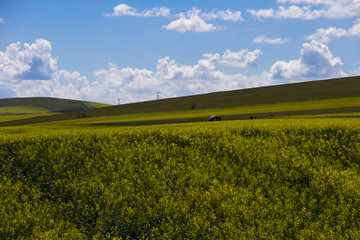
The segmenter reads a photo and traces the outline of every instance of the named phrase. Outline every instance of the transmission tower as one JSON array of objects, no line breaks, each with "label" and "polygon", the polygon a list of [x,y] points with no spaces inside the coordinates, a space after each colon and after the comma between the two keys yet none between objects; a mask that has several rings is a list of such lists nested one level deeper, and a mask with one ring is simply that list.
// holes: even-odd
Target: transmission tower
[{"label": "transmission tower", "polygon": [[159,90],[156,92],[157,96],[157,100],[161,99],[160,98],[160,92]]}]

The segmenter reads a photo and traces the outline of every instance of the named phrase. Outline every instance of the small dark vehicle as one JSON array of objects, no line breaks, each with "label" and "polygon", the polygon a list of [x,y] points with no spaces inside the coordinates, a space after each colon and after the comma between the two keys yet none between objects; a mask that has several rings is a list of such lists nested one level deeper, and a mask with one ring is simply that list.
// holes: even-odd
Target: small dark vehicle
[{"label": "small dark vehicle", "polygon": [[213,115],[215,116],[210,116],[208,119],[208,121],[221,121],[221,117],[217,116]]}]

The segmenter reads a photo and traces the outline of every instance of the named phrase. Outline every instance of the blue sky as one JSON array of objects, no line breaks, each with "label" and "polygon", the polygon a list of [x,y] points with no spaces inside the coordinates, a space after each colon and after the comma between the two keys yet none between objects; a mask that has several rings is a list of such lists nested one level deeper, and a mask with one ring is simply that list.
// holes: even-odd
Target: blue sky
[{"label": "blue sky", "polygon": [[269,85],[360,75],[360,0],[236,0],[180,1],[150,0],[146,1],[132,0],[117,1],[85,0],[70,1],[26,0],[0,0],[0,98],[16,97],[45,96],[86,100],[116,104],[120,97],[122,103],[154,100],[159,89],[161,98],[172,97]]}]

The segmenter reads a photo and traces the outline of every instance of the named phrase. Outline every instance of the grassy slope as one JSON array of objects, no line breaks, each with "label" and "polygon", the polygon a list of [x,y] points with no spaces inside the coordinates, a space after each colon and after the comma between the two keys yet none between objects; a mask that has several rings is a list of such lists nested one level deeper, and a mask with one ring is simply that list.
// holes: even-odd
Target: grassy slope
[{"label": "grassy slope", "polygon": [[12,114],[36,114],[47,113],[48,111],[48,109],[43,107],[37,106],[33,106],[30,105],[26,106],[16,106],[4,107],[0,107],[0,113],[9,115]]},{"label": "grassy slope", "polygon": [[[0,124],[0,126],[6,126],[76,119],[80,117],[95,117],[121,115],[145,113],[157,113],[155,118],[164,120],[163,115],[174,115],[167,118],[188,118],[201,117],[200,121],[205,117],[213,114],[226,115],[237,115],[232,119],[239,119],[248,118],[248,115],[239,117],[238,114],[267,113],[274,113],[278,115],[280,111],[286,114],[316,114],[319,109],[333,109],[333,111],[318,111],[320,113],[343,112],[359,111],[360,103],[360,99],[355,97],[360,97],[360,76],[354,77],[289,84],[274,86],[213,93],[152,101],[93,109],[80,112],[67,113],[54,116],[46,116]],[[180,115],[187,116],[178,116],[176,112],[186,111]],[[195,104],[195,110],[190,110],[192,104]],[[130,116],[129,120],[133,121]]]},{"label": "grassy slope", "polygon": [[[151,113],[126,114],[110,116],[104,116],[89,118],[73,119],[61,121],[61,125],[76,124],[116,125],[140,125],[153,124],[170,123],[196,121],[206,121],[209,115],[220,115],[224,120],[247,119],[251,116],[259,116],[263,115],[265,117],[272,115],[275,117],[283,116],[283,113],[289,114],[289,112],[292,112],[300,114],[312,114],[321,113],[321,111],[329,109],[330,110],[323,113],[350,112],[360,111],[360,97],[355,98],[328,99],[299,102],[293,102],[244,106],[228,108],[218,108],[210,109],[192,110],[165,112]],[[54,122],[55,126],[60,123]]]},{"label": "grassy slope", "polygon": [[40,113],[72,111],[73,110],[89,109],[93,108],[109,106],[108,104],[104,104],[91,102],[81,101],[65,99],[54,98],[42,97],[31,97],[29,98],[14,98],[0,99],[0,112],[3,113],[8,112],[16,114],[21,113]]}]

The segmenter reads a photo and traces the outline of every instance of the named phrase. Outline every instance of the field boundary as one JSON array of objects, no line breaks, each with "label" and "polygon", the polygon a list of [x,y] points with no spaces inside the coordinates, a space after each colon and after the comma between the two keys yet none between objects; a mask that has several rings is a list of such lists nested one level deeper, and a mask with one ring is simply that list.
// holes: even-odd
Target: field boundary
[{"label": "field boundary", "polygon": [[[261,119],[266,119],[280,117],[295,115],[301,115],[322,114],[339,113],[343,113],[360,112],[360,106],[356,107],[331,108],[326,109],[304,110],[291,111],[275,112],[269,112],[249,114],[243,114],[225,115],[221,116],[223,121],[240,120],[247,120],[254,119],[252,120]],[[206,122],[208,119],[208,115],[203,117],[185,118],[167,119],[151,120],[129,121],[107,122],[97,123],[77,124],[73,125],[94,126],[143,126],[148,125],[171,124],[185,123],[198,122]]]}]

